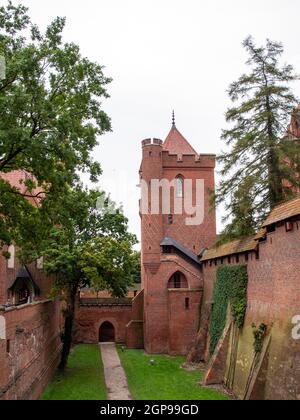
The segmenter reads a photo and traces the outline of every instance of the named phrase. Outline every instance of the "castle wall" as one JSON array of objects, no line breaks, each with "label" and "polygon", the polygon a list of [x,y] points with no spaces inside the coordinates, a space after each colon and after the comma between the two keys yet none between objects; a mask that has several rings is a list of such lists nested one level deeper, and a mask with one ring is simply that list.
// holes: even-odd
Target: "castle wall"
[{"label": "castle wall", "polygon": [[38,399],[51,378],[59,362],[61,346],[60,334],[62,329],[62,316],[60,303],[48,300],[51,291],[52,279],[46,276],[44,271],[38,269],[35,262],[28,267],[35,283],[40,288],[40,294],[35,296],[33,303],[26,304],[21,306],[12,306],[12,299],[8,289],[13,285],[21,266],[16,257],[14,263],[14,268],[8,268],[7,260],[1,256],[0,261],[0,399],[5,400],[26,399]]},{"label": "castle wall", "polygon": [[60,303],[48,301],[42,301],[37,303],[26,305],[22,307],[6,309],[0,309],[0,317],[2,320],[4,328],[0,337],[0,400],[31,400],[38,399],[47,385],[53,374],[59,362],[61,347],[60,333],[61,317]]},{"label": "castle wall", "polygon": [[[199,268],[176,255],[162,256],[162,261],[156,273],[148,271],[147,275],[151,277],[151,287],[145,299],[145,349],[149,353],[187,354],[191,347],[198,329],[199,313],[199,309],[202,293],[203,284]],[[186,277],[189,287],[188,289],[168,290],[168,282],[172,275],[179,270]],[[190,298],[190,305],[189,309],[185,309],[185,299]]]},{"label": "castle wall", "polygon": [[132,304],[132,308],[131,321],[127,324],[126,329],[126,344],[128,348],[143,349],[144,347],[144,291],[141,291],[133,300]]},{"label": "castle wall", "polygon": [[[151,180],[163,180],[174,181],[179,175],[185,180],[192,180],[192,206],[196,205],[196,181],[201,179],[204,183],[204,198],[202,196],[204,213],[203,223],[190,226],[185,222],[192,216],[186,213],[178,214],[174,211],[174,188],[171,189],[170,204],[170,214],[174,220],[169,224],[169,214],[162,214],[162,191],[159,197],[160,201],[159,214],[151,214],[152,198],[149,191],[148,200],[148,206],[149,214],[141,214],[142,236],[142,286],[144,290],[144,344],[147,352],[152,353],[187,354],[192,347],[199,325],[199,309],[202,298],[203,283],[200,270],[200,266],[178,255],[164,255],[160,245],[165,236],[177,241],[188,250],[197,255],[203,248],[211,246],[215,242],[216,232],[216,225],[215,212],[209,209],[209,190],[214,190],[214,175],[215,161],[214,156],[199,156],[195,154],[172,154],[165,150],[162,141],[156,139],[152,140],[148,139],[142,142],[143,156],[140,174],[142,180],[146,182],[150,189]],[[168,290],[168,282],[171,276],[179,270],[187,279],[189,286],[187,290],[173,291]],[[174,126],[169,137],[170,146],[185,149],[189,147]],[[184,308],[188,300],[190,308]]]},{"label": "castle wall", "polygon": [[102,306],[78,306],[76,313],[76,320],[74,341],[77,343],[94,344],[99,343],[99,332],[102,324],[107,321],[113,325],[115,330],[116,343],[126,343],[126,326],[132,319],[132,309],[131,305],[124,306],[122,305],[114,305],[110,306],[106,305]]},{"label": "castle wall", "polygon": [[[295,326],[292,322],[293,317],[300,314],[300,285],[299,281],[300,259],[300,223],[295,221],[293,231],[287,233],[284,222],[277,224],[275,232],[267,234],[267,240],[259,243],[259,259],[253,251],[246,262],[245,256],[239,256],[239,264],[247,264],[248,272],[248,304],[244,326],[239,335],[236,359],[234,363],[234,377],[232,389],[239,398],[262,399],[300,399],[300,341],[292,338],[292,331]],[[210,310],[208,304],[211,299],[216,270],[215,261],[207,261],[203,267],[204,283],[204,301],[208,303],[202,307],[201,314],[201,324]],[[255,357],[254,346],[253,325],[257,328],[263,323],[268,327],[267,334],[264,340],[264,348],[261,354]],[[234,256],[230,256],[231,263],[237,263]],[[224,256],[223,263],[228,265],[228,258]],[[228,354],[227,363],[230,357]]]},{"label": "castle wall", "polygon": [[95,344],[99,342],[100,336],[100,328],[103,323],[108,321],[113,325],[115,332],[115,339],[117,343],[125,344],[130,348],[143,348],[143,318],[144,312],[143,308],[144,302],[144,293],[142,290],[130,303],[126,304],[110,303],[108,298],[107,303],[103,302],[99,304],[92,303],[93,299],[89,304],[89,298],[84,299],[84,304],[79,301],[76,308],[76,319],[74,335],[74,341],[78,343]]}]

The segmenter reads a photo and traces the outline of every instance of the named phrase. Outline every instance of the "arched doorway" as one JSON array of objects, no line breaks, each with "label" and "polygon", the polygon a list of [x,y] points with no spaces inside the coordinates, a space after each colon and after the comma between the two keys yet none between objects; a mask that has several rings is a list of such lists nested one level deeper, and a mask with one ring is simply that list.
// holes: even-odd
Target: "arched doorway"
[{"label": "arched doorway", "polygon": [[113,325],[110,322],[106,321],[100,326],[99,335],[99,342],[115,342],[115,329]]}]

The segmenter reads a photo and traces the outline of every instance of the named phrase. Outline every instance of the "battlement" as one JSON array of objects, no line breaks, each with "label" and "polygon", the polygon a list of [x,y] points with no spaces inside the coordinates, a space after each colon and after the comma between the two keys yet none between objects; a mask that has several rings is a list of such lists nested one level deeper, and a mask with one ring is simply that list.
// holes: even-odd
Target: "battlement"
[{"label": "battlement", "polygon": [[215,164],[216,156],[212,154],[202,154],[198,155],[186,154],[174,154],[170,153],[166,150],[164,150],[162,155],[163,159],[163,167],[178,167],[178,164],[192,168],[215,168]]},{"label": "battlement", "polygon": [[150,139],[146,139],[142,141],[142,146],[143,148],[149,146],[158,146],[162,147],[163,145],[163,141],[160,139],[152,138],[154,139],[148,138]]}]

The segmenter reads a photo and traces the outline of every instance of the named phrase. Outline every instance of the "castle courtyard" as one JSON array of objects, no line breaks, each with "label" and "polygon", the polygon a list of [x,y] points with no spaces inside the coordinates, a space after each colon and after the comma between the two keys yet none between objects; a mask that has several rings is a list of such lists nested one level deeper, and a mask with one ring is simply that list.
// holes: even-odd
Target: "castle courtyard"
[{"label": "castle courtyard", "polygon": [[[200,386],[205,372],[197,367],[186,369],[182,367],[185,361],[185,357],[175,357],[159,355],[150,355],[141,350],[130,350],[118,345],[117,349],[126,377],[124,381],[128,382],[129,390],[132,400],[225,400],[230,397],[220,390]],[[74,348],[70,357],[69,368],[64,376],[56,376],[49,385],[41,398],[43,400],[124,400],[128,399],[128,389],[123,390],[124,394],[120,396],[120,388],[124,386],[123,379],[120,387],[120,374],[110,379],[109,385],[105,381],[105,366],[102,362],[101,351],[97,345],[79,345]],[[113,387],[118,388],[118,392],[108,398]],[[114,369],[119,369],[121,365],[113,360]],[[106,363],[111,364],[111,360]]]}]

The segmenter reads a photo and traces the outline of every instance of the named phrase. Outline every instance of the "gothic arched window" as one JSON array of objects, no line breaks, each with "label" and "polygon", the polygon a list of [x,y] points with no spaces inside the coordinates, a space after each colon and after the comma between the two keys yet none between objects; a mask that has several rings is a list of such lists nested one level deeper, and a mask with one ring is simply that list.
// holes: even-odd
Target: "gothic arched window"
[{"label": "gothic arched window", "polygon": [[14,269],[15,265],[15,247],[14,245],[10,245],[8,249],[8,252],[10,255],[9,259],[7,261],[7,268],[12,269]]},{"label": "gothic arched window", "polygon": [[188,283],[186,278],[184,274],[178,271],[179,272],[174,273],[170,279],[168,283],[168,289],[187,289],[188,287]]},{"label": "gothic arched window", "polygon": [[178,176],[176,179],[176,197],[179,198],[183,198],[184,185],[184,181],[182,176]]}]

